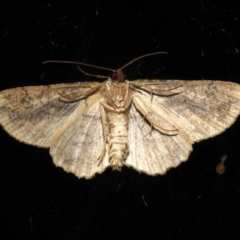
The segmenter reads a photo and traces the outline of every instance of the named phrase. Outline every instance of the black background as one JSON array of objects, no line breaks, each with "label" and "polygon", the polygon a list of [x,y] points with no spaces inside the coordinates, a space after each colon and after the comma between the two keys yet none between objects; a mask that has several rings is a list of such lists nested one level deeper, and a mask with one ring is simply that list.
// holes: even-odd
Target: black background
[{"label": "black background", "polygon": [[[203,141],[194,145],[194,150],[186,163],[182,163],[178,168],[169,170],[164,176],[151,177],[125,167],[119,173],[109,169],[89,180],[80,179],[55,167],[47,150],[41,149],[18,142],[1,129],[0,134],[1,218],[3,222],[0,226],[0,239],[148,239],[239,239],[240,189],[240,118],[233,126],[217,137]],[[180,1],[173,0],[165,1],[99,1],[38,1],[8,1],[2,8],[1,49],[2,65],[0,86],[1,90],[13,87],[29,85],[41,85],[54,83],[83,81],[90,78],[82,75],[74,66],[52,64],[42,65],[42,61],[51,59],[64,60],[76,60],[116,69],[136,57],[143,54],[158,51],[168,51],[168,55],[156,56],[144,59],[132,65],[125,70],[128,79],[150,78],[187,79],[222,79],[240,83],[240,12],[238,7],[239,1],[226,0]],[[215,168],[224,154],[228,155],[226,162],[226,172],[220,176],[216,173]]]}]

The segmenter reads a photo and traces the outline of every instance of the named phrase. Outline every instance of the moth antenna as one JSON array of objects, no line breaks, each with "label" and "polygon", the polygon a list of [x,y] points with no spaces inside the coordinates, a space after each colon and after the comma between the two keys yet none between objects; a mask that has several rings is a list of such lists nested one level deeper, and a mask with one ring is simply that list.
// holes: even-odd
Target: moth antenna
[{"label": "moth antenna", "polygon": [[[45,61],[41,64],[52,63],[71,64],[77,65],[78,69],[83,73],[88,76],[91,76],[99,78],[108,78],[107,76],[97,75],[95,75],[87,73],[80,68],[79,65],[86,66],[90,67],[104,70],[113,72],[111,76],[111,77],[113,80],[117,80],[119,77],[117,71],[114,69],[104,67],[91,64],[81,62],[73,61],[52,60],[51,60],[46,60],[48,61]],[[118,70],[122,72],[122,70],[136,61],[143,58],[155,55],[163,54],[167,54],[169,53],[163,51],[161,52],[156,52],[143,55],[136,58],[132,60],[123,66],[119,69]],[[121,76],[120,82],[124,80],[124,77]]]},{"label": "moth antenna", "polygon": [[73,61],[63,61],[59,60],[61,61],[57,60],[49,60],[42,62],[42,64],[51,63],[57,63],[66,64],[81,65],[90,67],[94,68],[101,69],[108,71],[115,72],[116,70],[109,68],[104,67],[91,64],[81,62]]},{"label": "moth antenna", "polygon": [[155,52],[143,55],[136,58],[132,60],[120,68],[120,70],[122,70],[136,61],[137,61],[143,58],[155,55],[164,54],[168,54],[168,52],[167,52],[161,51],[163,52]]},{"label": "moth antenna", "polygon": [[82,71],[82,67],[81,69],[79,65],[77,65],[78,70],[82,72],[84,75],[89,76],[95,77],[98,78],[104,78],[105,79],[109,77],[107,76],[101,75],[97,75],[88,73],[83,70]]}]

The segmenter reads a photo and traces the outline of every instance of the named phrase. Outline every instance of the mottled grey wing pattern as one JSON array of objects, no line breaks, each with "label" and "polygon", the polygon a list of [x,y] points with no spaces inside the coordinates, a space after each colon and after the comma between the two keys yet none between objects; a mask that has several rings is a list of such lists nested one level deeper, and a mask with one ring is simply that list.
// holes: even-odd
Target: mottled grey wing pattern
[{"label": "mottled grey wing pattern", "polygon": [[[240,85],[231,82],[209,81],[161,80],[141,80],[130,82],[131,92],[129,96],[133,102],[130,106],[128,136],[130,152],[125,164],[145,173],[153,175],[165,173],[169,168],[178,166],[183,161],[187,160],[192,148],[193,143],[219,134],[232,124],[240,113]],[[103,134],[103,123],[101,119],[100,102],[104,96],[101,91],[94,93],[95,89],[99,89],[104,83],[93,82],[85,83],[59,84],[46,86],[26,87],[11,89],[0,92],[0,123],[8,133],[20,141],[40,147],[50,147],[50,152],[56,165],[64,168],[67,172],[71,172],[80,177],[91,178],[94,174],[103,172],[105,168],[109,166],[108,151]],[[105,154],[102,161],[98,161],[101,154],[106,146]],[[104,122],[108,120],[103,118]],[[113,91],[117,89],[109,89]]]},{"label": "mottled grey wing pattern", "polygon": [[60,130],[62,125],[67,121],[76,108],[81,105],[85,105],[85,100],[75,102],[71,103],[59,101],[60,96],[59,93],[65,96],[73,96],[78,95],[90,89],[98,84],[93,82],[94,83],[82,83],[60,84],[45,86],[37,86],[21,87],[12,89],[8,89],[0,92],[0,122],[4,129],[12,136],[20,141],[40,147],[50,147],[51,142],[55,134]]},{"label": "mottled grey wing pattern", "polygon": [[[212,137],[222,132],[234,122],[240,113],[240,85],[230,82],[208,81],[198,81],[168,80],[164,81],[158,80],[135,81],[146,90],[139,90],[133,94],[133,105],[130,111],[129,130],[130,154],[125,164],[152,175],[165,173],[169,168],[178,166],[182,161],[187,160],[192,148],[193,142]],[[155,123],[161,123],[171,130],[173,127],[179,131],[176,135],[172,135],[170,131],[159,131],[151,122],[147,121],[146,115],[150,116]],[[160,95],[152,95],[151,91]]]},{"label": "mottled grey wing pattern", "polygon": [[203,80],[194,81],[178,80],[153,80],[152,82],[149,80],[141,80],[141,83],[146,86],[149,84],[149,87],[153,89],[158,89],[165,90],[177,88],[181,89],[180,93],[168,96],[153,95],[152,100],[151,99],[151,95],[145,91],[141,91],[142,101],[149,102],[149,109],[151,109],[151,104],[161,109],[168,114],[174,123],[178,130],[186,133],[192,141],[199,141],[219,134],[232,125],[240,113],[240,85],[235,83],[230,82]]}]

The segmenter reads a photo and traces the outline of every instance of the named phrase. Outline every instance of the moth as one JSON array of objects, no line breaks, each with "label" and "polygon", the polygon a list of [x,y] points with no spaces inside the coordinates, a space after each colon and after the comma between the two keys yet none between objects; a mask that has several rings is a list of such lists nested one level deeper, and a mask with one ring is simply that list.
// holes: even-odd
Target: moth
[{"label": "moth", "polygon": [[[138,57],[117,70],[104,68],[112,72],[111,77],[97,76],[106,79],[102,81],[95,81],[58,84],[43,86],[31,86],[8,89],[0,92],[0,123],[7,132],[19,141],[42,148],[50,148],[50,153],[56,166],[62,167],[65,171],[70,172],[81,178],[91,178],[97,173],[101,173],[108,167],[119,170],[124,166],[132,167],[138,171],[151,175],[163,174],[169,169],[177,166],[182,162],[187,160],[192,149],[193,143],[220,134],[234,122],[240,113],[240,85],[232,82],[205,80],[165,80],[153,79],[125,80],[122,70],[133,62],[145,57],[163,53],[164,52],[155,52]],[[66,62],[76,64],[81,72],[80,64],[92,67],[96,66],[84,63],[74,62]]]}]

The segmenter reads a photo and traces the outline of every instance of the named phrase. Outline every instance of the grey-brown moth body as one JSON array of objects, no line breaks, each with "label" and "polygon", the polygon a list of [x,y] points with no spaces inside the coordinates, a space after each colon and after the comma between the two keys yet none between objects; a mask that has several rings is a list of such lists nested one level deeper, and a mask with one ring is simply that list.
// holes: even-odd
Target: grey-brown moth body
[{"label": "grey-brown moth body", "polygon": [[45,86],[32,86],[9,89],[0,92],[0,123],[9,134],[20,141],[39,147],[50,148],[50,153],[56,166],[61,166],[65,171],[73,173],[78,177],[90,178],[97,173],[102,173],[108,166],[119,170],[125,165],[150,175],[164,174],[169,168],[178,166],[182,162],[187,160],[192,148],[192,143],[209,138],[221,133],[233,123],[240,113],[240,85],[230,82],[206,80],[191,81],[181,80],[153,80],[145,79],[130,81],[123,79],[122,69],[129,64],[113,72],[113,76],[102,82],[83,82],[64,84],[57,84]]}]

